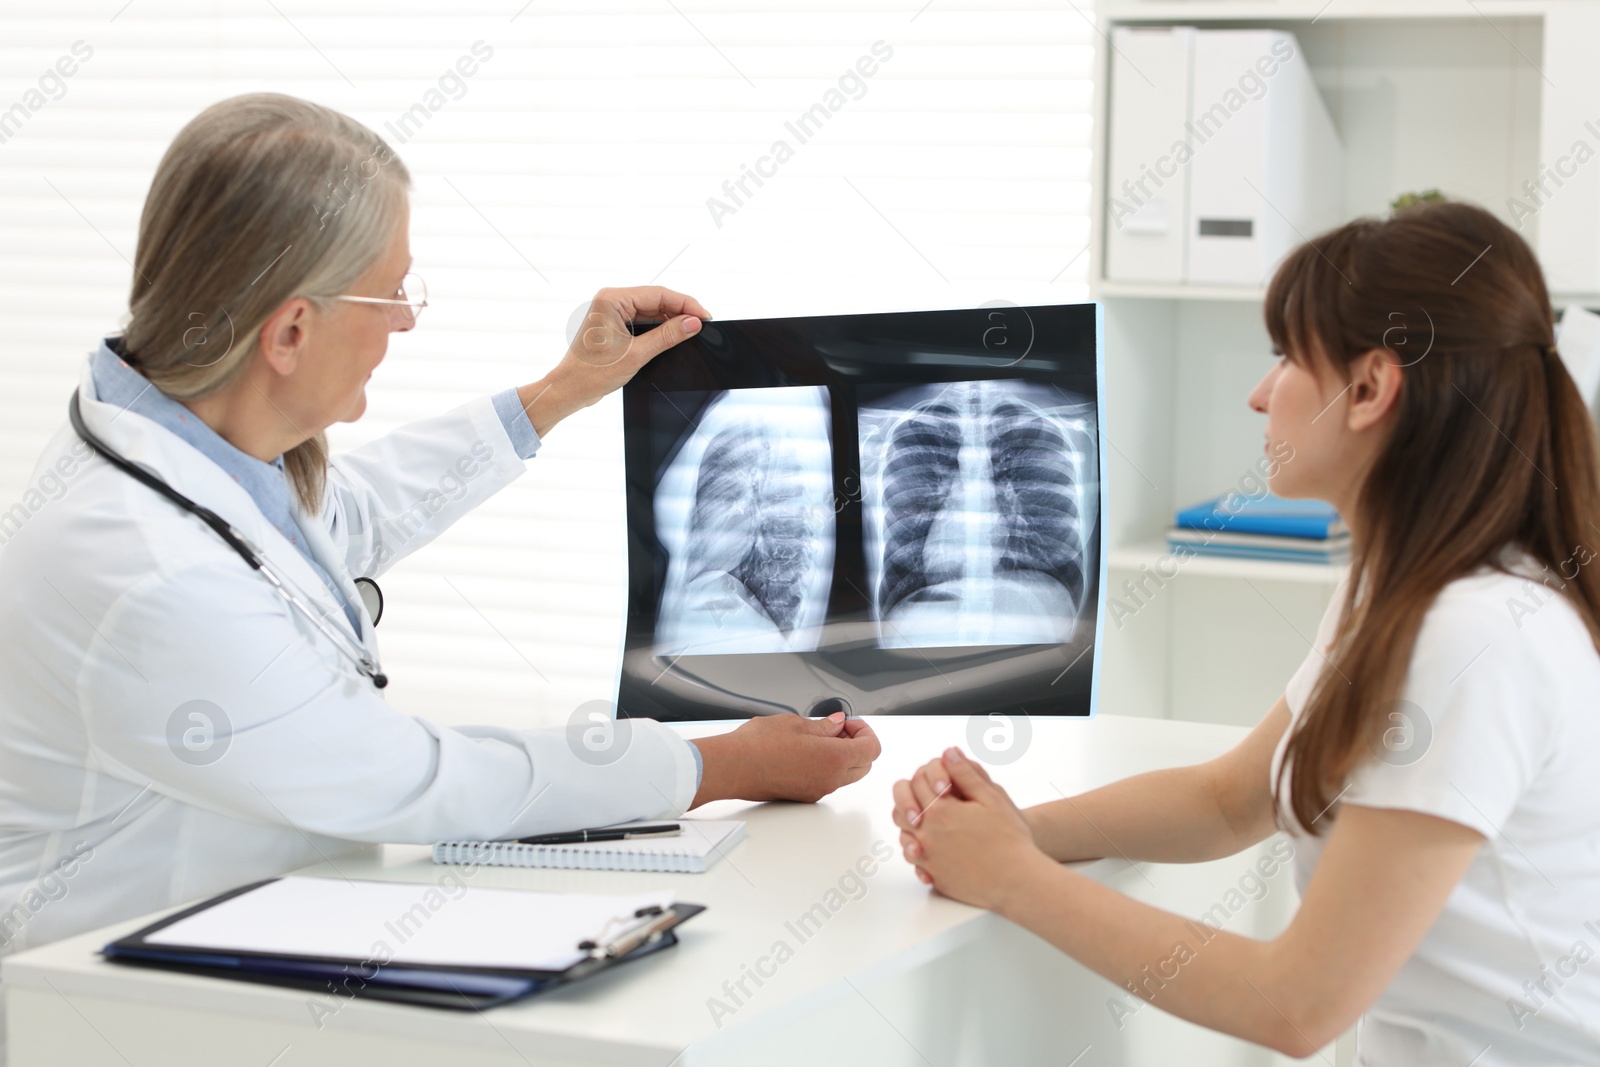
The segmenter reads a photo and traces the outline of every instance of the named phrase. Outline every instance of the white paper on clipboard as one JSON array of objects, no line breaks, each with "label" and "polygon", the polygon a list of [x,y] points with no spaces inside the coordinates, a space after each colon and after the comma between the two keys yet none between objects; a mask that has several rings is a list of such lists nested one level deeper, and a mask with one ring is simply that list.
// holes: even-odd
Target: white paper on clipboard
[{"label": "white paper on clipboard", "polygon": [[548,893],[463,885],[458,878],[423,884],[287,876],[203,910],[146,937],[146,943],[239,952],[406,963],[562,971],[587,955],[576,948],[579,941],[601,935],[609,920],[629,920],[638,907],[670,907],[676,900],[673,892],[625,895]]}]

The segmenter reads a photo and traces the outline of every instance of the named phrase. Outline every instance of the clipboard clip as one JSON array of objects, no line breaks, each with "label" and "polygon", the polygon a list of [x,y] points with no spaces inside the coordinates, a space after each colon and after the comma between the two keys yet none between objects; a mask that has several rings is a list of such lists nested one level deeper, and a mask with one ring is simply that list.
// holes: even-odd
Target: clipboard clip
[{"label": "clipboard clip", "polygon": [[677,922],[677,914],[674,908],[654,905],[639,908],[630,917],[612,917],[595,938],[582,940],[577,947],[592,958],[622,958],[642,945],[657,940]]}]

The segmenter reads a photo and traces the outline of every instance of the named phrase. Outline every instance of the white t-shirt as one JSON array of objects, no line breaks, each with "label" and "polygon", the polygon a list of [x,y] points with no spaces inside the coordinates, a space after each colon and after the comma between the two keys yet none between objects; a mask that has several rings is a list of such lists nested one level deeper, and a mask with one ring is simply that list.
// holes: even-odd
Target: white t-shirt
[{"label": "white t-shirt", "polygon": [[[1446,586],[1423,619],[1401,704],[1391,710],[1386,739],[1352,775],[1340,803],[1418,811],[1461,823],[1487,839],[1423,940],[1359,1023],[1357,1063],[1363,1067],[1486,1067],[1533,1064],[1600,1064],[1600,657],[1570,600],[1545,585],[1486,568]],[[1340,614],[1346,583],[1341,583],[1318,630],[1316,646],[1286,686],[1286,703],[1297,721],[1317,679]],[[1295,879],[1303,894],[1327,840],[1296,832]],[[1501,560],[1533,578],[1546,574],[1530,557],[1507,549]],[[1287,731],[1271,761],[1274,781],[1287,741]],[[1299,829],[1291,813],[1284,824]]]}]

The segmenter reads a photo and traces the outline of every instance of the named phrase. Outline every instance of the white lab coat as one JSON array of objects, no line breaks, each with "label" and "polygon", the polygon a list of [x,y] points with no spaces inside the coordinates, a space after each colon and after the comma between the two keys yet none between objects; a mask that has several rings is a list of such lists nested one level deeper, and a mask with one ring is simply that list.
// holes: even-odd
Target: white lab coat
[{"label": "white lab coat", "polygon": [[[626,753],[607,766],[581,760],[562,729],[447,728],[394,711],[364,676],[211,530],[97,456],[91,458],[68,426],[49,445],[29,485],[53,491],[63,470],[66,493],[11,513],[0,561],[0,953],[36,945],[340,855],[357,842],[426,843],[449,838],[497,838],[640,818],[675,817],[692,803],[697,767],[686,742],[656,722],[635,720]],[[405,427],[333,461],[322,514],[303,523],[313,554],[357,604],[351,573],[381,574],[525,470],[489,398]],[[80,390],[84,422],[113,448],[228,520],[336,626],[348,630],[347,618],[309,565],[223,469],[156,423],[98,400],[86,365]],[[209,765],[181,759],[169,736],[175,711],[197,699],[221,709],[229,724],[212,743],[228,747]],[[361,639],[374,649],[372,625],[363,610]],[[179,716],[180,734],[199,722]]]}]

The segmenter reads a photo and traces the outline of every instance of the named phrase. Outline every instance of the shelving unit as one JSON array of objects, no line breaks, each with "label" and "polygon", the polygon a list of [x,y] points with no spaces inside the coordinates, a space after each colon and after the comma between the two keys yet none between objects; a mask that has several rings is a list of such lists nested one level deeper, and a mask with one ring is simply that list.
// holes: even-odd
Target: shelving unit
[{"label": "shelving unit", "polygon": [[1202,300],[1225,300],[1259,302],[1264,298],[1265,288],[1249,287],[1182,285],[1151,283],[1122,282],[1100,279],[1097,283],[1097,298],[1108,297]]},{"label": "shelving unit", "polygon": [[1344,566],[1218,557],[1193,557],[1178,562],[1164,542],[1115,548],[1109,554],[1109,567],[1114,572],[1138,572],[1147,567],[1159,574],[1162,570],[1177,571],[1178,576],[1233,578],[1272,582],[1301,582],[1332,586],[1349,570]]},{"label": "shelving unit", "polygon": [[[1114,28],[1124,24],[1279,29],[1294,32],[1345,145],[1343,219],[1386,212],[1395,195],[1431,188],[1482,204],[1509,220],[1508,197],[1528,198],[1521,186],[1583,139],[1600,152],[1600,64],[1593,63],[1592,42],[1600,39],[1600,2],[1552,0],[1103,0],[1098,9],[1097,106],[1090,277],[1093,296],[1104,304],[1109,488],[1106,524],[1110,581],[1101,707],[1104,711],[1240,724],[1254,723],[1269,709],[1305,655],[1344,567],[1217,559],[1189,560],[1159,586],[1149,577],[1166,553],[1163,535],[1175,509],[1238,487],[1262,454],[1264,418],[1248,410],[1245,398],[1270,365],[1270,344],[1260,317],[1264,287],[1129,284],[1105,277],[1106,191],[1127,175],[1108,175],[1108,110],[1119,76],[1136,76],[1108,45]],[[1557,306],[1600,301],[1600,165],[1600,158],[1581,167],[1521,227],[1542,261]]]}]

